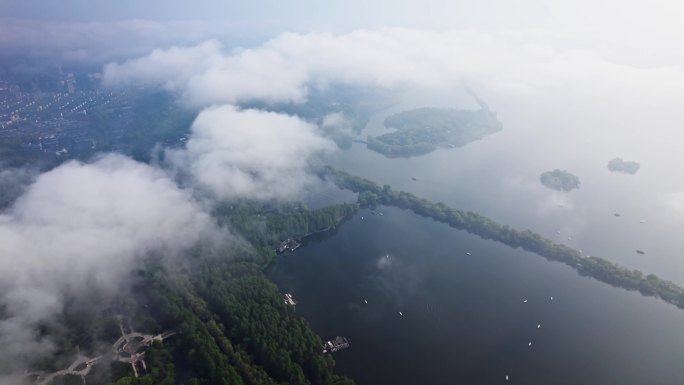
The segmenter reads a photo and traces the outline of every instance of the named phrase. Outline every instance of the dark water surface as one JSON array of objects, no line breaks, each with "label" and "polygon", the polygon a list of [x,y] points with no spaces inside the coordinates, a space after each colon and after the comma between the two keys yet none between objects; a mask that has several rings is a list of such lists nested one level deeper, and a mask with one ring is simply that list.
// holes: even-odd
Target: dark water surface
[{"label": "dark water surface", "polygon": [[271,278],[285,291],[292,292],[299,303],[297,310],[325,340],[344,335],[352,341],[352,348],[335,353],[339,372],[351,376],[359,385],[386,384],[503,384],[509,374],[511,384],[684,384],[684,312],[653,298],[648,298],[583,277],[564,265],[548,262],[539,256],[492,242],[395,208],[382,208],[382,217],[363,210],[328,239],[311,242],[294,253],[282,255],[270,271]]},{"label": "dark water surface", "polygon": [[[566,384],[570,385],[613,384],[684,384],[684,311],[656,300],[583,277],[562,264],[548,262],[542,257],[495,243],[398,209],[384,208],[382,217],[363,210],[331,237],[280,257],[270,273],[274,281],[300,301],[297,310],[323,338],[350,337],[353,347],[335,354],[339,371],[354,378],[359,385],[406,384],[503,384],[508,374],[511,384]],[[490,100],[490,106],[499,113],[504,130],[458,149],[440,149],[421,157],[389,159],[355,143],[351,149],[331,154],[325,161],[340,169],[460,209],[473,211],[519,229],[530,229],[550,239],[603,258],[684,284],[684,236],[684,178],[679,177],[684,154],[671,138],[645,130],[644,121],[627,110],[611,114],[600,106],[575,100],[572,108],[554,99]],[[427,106],[468,108],[468,96],[411,94],[403,103],[374,115],[362,135],[377,135],[387,131],[383,124],[384,117],[401,110]],[[565,194],[544,188],[539,182],[539,173],[556,168],[565,169],[581,177],[580,189]],[[617,155],[643,164],[637,175],[613,174],[606,169],[606,162]],[[321,192],[318,200],[335,198],[341,193]]]}]

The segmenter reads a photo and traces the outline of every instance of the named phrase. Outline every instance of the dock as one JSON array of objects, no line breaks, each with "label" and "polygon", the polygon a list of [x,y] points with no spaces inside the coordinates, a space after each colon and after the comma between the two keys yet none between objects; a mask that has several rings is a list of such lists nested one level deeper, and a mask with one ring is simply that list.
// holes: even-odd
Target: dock
[{"label": "dock", "polygon": [[290,293],[286,293],[285,295],[284,293],[284,301],[286,305],[296,306],[297,302]]},{"label": "dock", "polygon": [[287,251],[293,252],[294,251],[301,246],[300,242],[293,238],[289,238],[286,240],[282,241],[274,248],[275,252],[279,254],[284,252]]},{"label": "dock", "polygon": [[334,352],[345,349],[350,347],[350,341],[345,337],[337,336],[334,340],[328,341],[322,345],[323,353]]}]

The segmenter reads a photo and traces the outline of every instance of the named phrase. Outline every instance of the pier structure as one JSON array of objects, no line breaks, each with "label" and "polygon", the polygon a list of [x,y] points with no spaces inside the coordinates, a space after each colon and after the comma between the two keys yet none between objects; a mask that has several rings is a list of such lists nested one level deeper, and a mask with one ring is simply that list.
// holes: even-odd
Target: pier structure
[{"label": "pier structure", "polygon": [[334,352],[345,349],[350,347],[351,345],[349,341],[346,337],[337,336],[334,340],[330,340],[323,344],[322,349],[323,347],[323,353]]}]

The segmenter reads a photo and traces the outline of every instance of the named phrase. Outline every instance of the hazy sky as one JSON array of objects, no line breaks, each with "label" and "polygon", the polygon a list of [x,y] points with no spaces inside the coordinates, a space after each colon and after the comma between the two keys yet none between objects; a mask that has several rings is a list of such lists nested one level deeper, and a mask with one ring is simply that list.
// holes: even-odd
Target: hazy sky
[{"label": "hazy sky", "polygon": [[362,0],[332,1],[298,0],[282,1],[278,0],[238,1],[208,0],[188,1],[150,0],[146,1],[128,0],[113,1],[71,0],[56,1],[48,0],[23,1],[19,0],[3,0],[1,4],[4,17],[70,21],[111,21],[137,18],[142,19],[163,20],[195,19],[253,23],[260,25],[269,24],[293,28],[341,29],[378,26],[426,27],[441,28],[478,27],[514,27],[525,26],[540,27],[587,26],[615,26],[635,28],[646,25],[665,29],[671,23],[676,26],[681,17],[682,7],[678,1],[666,0],[641,1],[637,0],[582,0],[570,1],[524,0],[512,1],[490,0],[471,1],[455,0],[376,0],[371,2]]},{"label": "hazy sky", "polygon": [[128,45],[167,46],[175,42],[193,44],[209,38],[217,38],[232,45],[254,45],[284,31],[305,32],[317,31],[346,32],[360,28],[395,27],[444,30],[463,29],[500,30],[525,30],[536,29],[573,39],[574,43],[590,44],[622,60],[647,65],[678,62],[682,58],[675,46],[684,36],[681,20],[684,15],[684,2],[673,0],[563,0],[555,1],[533,0],[506,1],[502,0],[461,1],[441,0],[410,1],[406,0],[345,1],[280,0],[240,1],[202,0],[192,2],[155,0],[144,1],[40,0],[29,1],[13,0],[0,0],[0,49],[30,49],[35,45],[42,47],[58,44],[62,47],[93,44],[97,40],[125,40]]}]

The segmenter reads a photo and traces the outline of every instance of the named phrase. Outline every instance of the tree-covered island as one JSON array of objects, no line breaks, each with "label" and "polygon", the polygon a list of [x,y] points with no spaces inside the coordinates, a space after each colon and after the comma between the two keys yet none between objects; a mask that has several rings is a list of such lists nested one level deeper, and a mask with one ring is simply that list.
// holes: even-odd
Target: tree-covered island
[{"label": "tree-covered island", "polygon": [[406,157],[422,155],[434,151],[438,146],[451,147],[460,147],[501,130],[502,126],[498,120],[495,112],[491,111],[482,103],[479,110],[465,110],[441,108],[421,108],[400,112],[387,117],[384,122],[385,127],[397,129],[396,131],[375,137],[368,136],[368,148],[389,157]]},{"label": "tree-covered island", "polygon": [[556,170],[544,172],[540,176],[540,182],[545,186],[551,189],[562,191],[566,192],[579,187],[580,183],[579,177],[568,172],[564,170],[554,169]]},{"label": "tree-covered island", "polygon": [[612,172],[618,172],[630,174],[636,174],[640,167],[640,163],[633,161],[626,161],[619,157],[618,157],[609,161],[607,165],[608,169]]}]

